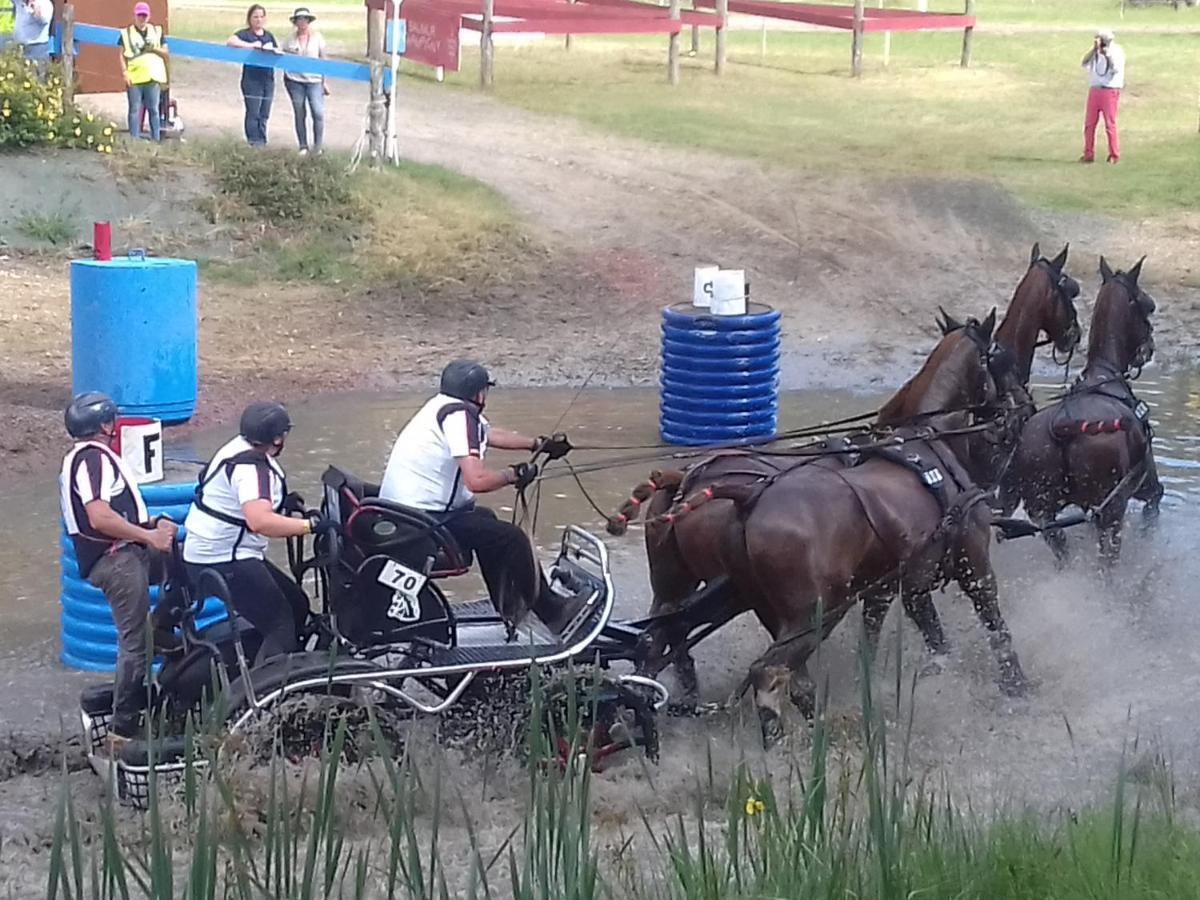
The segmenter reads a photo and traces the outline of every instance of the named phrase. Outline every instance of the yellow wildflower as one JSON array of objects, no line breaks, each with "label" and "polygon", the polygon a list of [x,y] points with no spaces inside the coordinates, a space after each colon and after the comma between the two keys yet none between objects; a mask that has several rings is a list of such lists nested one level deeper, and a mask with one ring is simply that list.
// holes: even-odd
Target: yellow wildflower
[{"label": "yellow wildflower", "polygon": [[2,112],[4,118],[9,118],[11,115],[11,110],[7,108],[5,108]]},{"label": "yellow wildflower", "polygon": [[763,813],[765,809],[765,804],[760,800],[753,798],[747,798],[745,805],[745,814],[750,817]]},{"label": "yellow wildflower", "polygon": [[81,129],[77,128],[74,130],[74,134],[77,138],[78,137],[82,135]]},{"label": "yellow wildflower", "polygon": [[89,123],[94,121],[94,115],[90,113],[86,114],[86,119]]},{"label": "yellow wildflower", "polygon": [[113,133],[113,127],[109,126],[103,129],[104,136],[111,136]]}]

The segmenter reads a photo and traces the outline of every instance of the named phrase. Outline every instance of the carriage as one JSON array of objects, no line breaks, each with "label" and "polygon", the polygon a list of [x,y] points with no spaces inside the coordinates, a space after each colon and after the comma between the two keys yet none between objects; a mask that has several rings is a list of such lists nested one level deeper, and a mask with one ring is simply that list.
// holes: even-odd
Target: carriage
[{"label": "carriage", "polygon": [[[81,692],[81,716],[94,770],[114,775],[119,796],[139,806],[147,802],[152,770],[159,776],[182,772],[188,764],[187,720],[208,716],[224,733],[237,734],[274,717],[290,697],[331,698],[340,712],[372,706],[392,712],[401,721],[442,714],[464,704],[489,701],[496,678],[527,679],[531,666],[548,672],[546,715],[550,715],[553,697],[576,710],[579,735],[554,734],[553,748],[565,763],[567,754],[586,752],[595,765],[620,752],[638,749],[652,759],[659,752],[656,713],[666,705],[669,693],[658,680],[613,668],[633,661],[650,622],[613,622],[615,594],[604,542],[580,527],[567,526],[547,578],[552,592],[580,607],[572,621],[557,635],[530,616],[518,629],[503,622],[489,598],[452,604],[441,585],[469,570],[472,560],[442,525],[423,513],[378,499],[378,488],[332,466],[322,476],[322,512],[341,524],[341,534],[315,540],[310,553],[303,538],[288,542],[290,573],[317,601],[302,651],[251,665],[261,638],[230,609],[230,618],[197,630],[194,613],[208,597],[228,598],[221,576],[211,572],[192,591],[177,574],[166,593],[175,592],[182,614],[183,649],[165,660],[152,682],[149,720],[156,725],[154,739],[129,742],[114,760],[104,754],[112,702],[112,683],[95,685]],[[561,728],[561,718],[541,726]]]}]

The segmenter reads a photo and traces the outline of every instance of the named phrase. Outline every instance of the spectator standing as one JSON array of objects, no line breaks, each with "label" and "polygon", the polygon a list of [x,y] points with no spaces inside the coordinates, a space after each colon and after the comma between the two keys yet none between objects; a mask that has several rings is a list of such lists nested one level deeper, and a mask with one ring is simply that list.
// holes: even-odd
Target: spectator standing
[{"label": "spectator standing", "polygon": [[[301,155],[307,154],[309,150],[307,119],[310,112],[312,119],[312,151],[320,154],[323,143],[324,125],[324,98],[331,94],[323,75],[292,72],[284,72],[284,84],[290,98],[294,114],[296,133]],[[284,47],[285,52],[313,59],[324,59],[326,46],[323,35],[311,25],[316,18],[307,7],[298,7],[292,15],[293,32]]]},{"label": "spectator standing", "polygon": [[[272,106],[275,88],[275,75],[273,67],[245,65],[242,70],[241,87],[245,108],[244,130],[247,141],[252,146],[264,146],[267,142],[267,126]],[[282,53],[274,35],[265,28],[267,14],[263,5],[255,4],[248,9],[246,20],[246,28],[237,32],[227,40],[227,46],[242,49],[254,49],[277,53]]]},{"label": "spectator standing", "polygon": [[40,77],[44,78],[50,57],[50,32],[54,11],[53,3],[49,0],[12,0],[14,20],[13,31],[13,39],[22,46],[25,59],[35,62]]},{"label": "spectator standing", "polygon": [[146,110],[151,141],[158,142],[161,134],[160,101],[162,85],[167,83],[166,48],[161,27],[150,22],[151,10],[148,2],[138,2],[133,9],[134,23],[121,30],[118,41],[121,52],[121,64],[128,97],[128,124],[130,136],[135,139],[141,138],[141,121],[143,109]]},{"label": "spectator standing", "polygon": [[1125,55],[1123,50],[1115,41],[1112,30],[1097,31],[1091,50],[1083,57],[1082,66],[1087,72],[1089,87],[1086,106],[1084,133],[1084,150],[1080,163],[1094,163],[1095,130],[1100,116],[1104,119],[1108,151],[1107,161],[1115,165],[1120,159],[1117,125],[1118,102],[1125,82]]}]

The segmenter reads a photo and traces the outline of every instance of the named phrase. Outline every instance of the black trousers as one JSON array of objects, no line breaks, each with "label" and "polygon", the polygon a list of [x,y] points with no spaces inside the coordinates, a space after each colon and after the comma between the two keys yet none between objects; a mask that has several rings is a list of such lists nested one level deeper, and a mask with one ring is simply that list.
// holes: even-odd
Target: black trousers
[{"label": "black trousers", "polygon": [[519,527],[498,519],[490,509],[478,507],[469,510],[455,511],[445,515],[444,524],[461,546],[474,552],[492,601],[500,615],[510,622],[519,622],[531,608],[542,612],[543,603],[551,597],[546,579],[527,536]]},{"label": "black trousers", "polygon": [[262,643],[254,663],[256,666],[272,656],[294,652],[298,649],[299,637],[309,614],[308,598],[296,583],[266,559],[248,559],[209,565],[187,563],[188,575],[194,590],[205,587],[197,583],[204,570],[213,570],[220,574],[229,586],[231,603],[236,613],[247,620],[262,637]]}]

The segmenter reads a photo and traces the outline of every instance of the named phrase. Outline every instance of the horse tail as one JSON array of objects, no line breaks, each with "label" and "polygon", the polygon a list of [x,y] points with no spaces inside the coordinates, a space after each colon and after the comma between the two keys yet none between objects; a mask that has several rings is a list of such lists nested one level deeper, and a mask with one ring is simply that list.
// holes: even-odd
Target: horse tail
[{"label": "horse tail", "polygon": [[637,520],[643,505],[660,491],[677,491],[684,479],[684,472],[674,470],[662,471],[656,470],[651,472],[648,479],[635,486],[630,496],[607,521],[606,529],[609,534],[616,536],[625,534],[630,523]]},{"label": "horse tail", "polygon": [[717,484],[710,489],[711,495],[710,499],[724,499],[733,501],[739,508],[743,508],[753,503],[761,493],[765,485],[764,481],[760,480],[749,484]]}]

